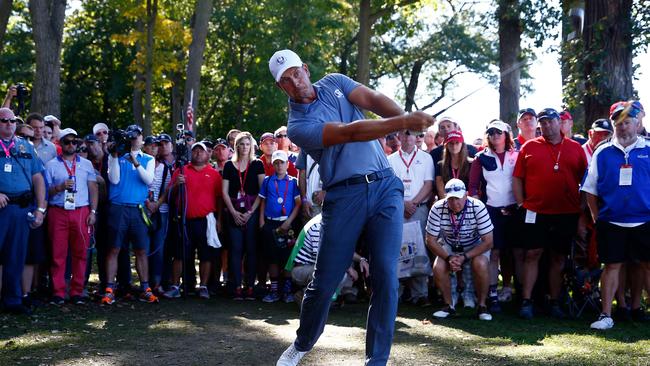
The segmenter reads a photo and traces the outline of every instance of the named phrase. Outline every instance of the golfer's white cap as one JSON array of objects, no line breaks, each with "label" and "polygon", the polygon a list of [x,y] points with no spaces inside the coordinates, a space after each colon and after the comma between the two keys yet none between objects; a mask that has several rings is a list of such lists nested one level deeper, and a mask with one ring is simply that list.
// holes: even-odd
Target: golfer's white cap
[{"label": "golfer's white cap", "polygon": [[301,67],[303,64],[299,56],[294,52],[290,50],[286,49],[275,52],[269,61],[269,69],[276,82],[278,82],[284,72],[288,69],[292,67]]}]

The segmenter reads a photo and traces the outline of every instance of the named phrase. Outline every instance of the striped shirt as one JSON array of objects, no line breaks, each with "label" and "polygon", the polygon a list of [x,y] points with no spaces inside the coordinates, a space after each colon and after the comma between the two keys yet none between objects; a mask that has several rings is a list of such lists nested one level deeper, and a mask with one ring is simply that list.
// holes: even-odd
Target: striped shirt
[{"label": "striped shirt", "polygon": [[312,224],[306,232],[303,245],[294,260],[295,263],[307,265],[315,264],[319,248],[320,238],[321,221],[318,220]]},{"label": "striped shirt", "polygon": [[[172,171],[170,167],[168,170],[167,175],[165,178],[165,182],[162,182],[166,163],[160,163],[155,168],[154,175],[154,179],[149,187],[149,191],[152,192],[154,202],[157,201],[161,192],[161,186],[166,187],[168,186],[172,176]],[[168,203],[164,202],[159,208],[159,212],[164,213],[169,212],[169,208]],[[166,190],[162,189],[163,193]]]},{"label": "striped shirt", "polygon": [[[480,241],[480,237],[493,231],[493,226],[485,206],[480,200],[471,197],[467,197],[467,202],[464,210],[465,216],[461,225],[459,233],[459,239],[455,237],[450,214],[452,214],[448,206],[447,199],[440,200],[435,203],[430,210],[426,229],[427,233],[435,237],[442,239],[444,244],[453,245],[459,241],[463,247],[472,245]],[[462,212],[455,216],[455,222],[459,222],[462,216]]]}]

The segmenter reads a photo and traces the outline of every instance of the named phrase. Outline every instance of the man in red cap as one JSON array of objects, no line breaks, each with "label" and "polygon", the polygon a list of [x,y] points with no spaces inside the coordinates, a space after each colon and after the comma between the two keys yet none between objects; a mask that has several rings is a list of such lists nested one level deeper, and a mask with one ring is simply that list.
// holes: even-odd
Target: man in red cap
[{"label": "man in red cap", "polygon": [[573,127],[573,118],[568,110],[564,110],[559,113],[560,117],[560,126],[561,132],[565,137],[570,138],[582,145],[586,143],[587,139],[579,135],[573,135],[572,129]]}]

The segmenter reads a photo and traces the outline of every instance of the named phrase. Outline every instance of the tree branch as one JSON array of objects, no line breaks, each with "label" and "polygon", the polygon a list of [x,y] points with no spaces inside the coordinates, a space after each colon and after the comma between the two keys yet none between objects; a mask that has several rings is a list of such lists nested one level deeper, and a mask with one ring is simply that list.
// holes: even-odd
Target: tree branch
[{"label": "tree branch", "polygon": [[430,108],[441,100],[446,96],[446,90],[449,83],[454,77],[460,74],[465,73],[468,71],[464,71],[454,72],[458,67],[455,68],[450,72],[449,76],[444,79],[440,82],[441,90],[441,94],[428,104],[424,106],[420,109],[422,111],[426,110]]},{"label": "tree branch", "polygon": [[392,7],[385,7],[376,11],[377,12],[371,13],[371,14],[369,18],[370,20],[370,24],[374,24],[378,19],[388,14],[392,14],[392,8],[394,7],[398,8],[407,6],[418,2],[420,0],[404,0],[397,3]]}]

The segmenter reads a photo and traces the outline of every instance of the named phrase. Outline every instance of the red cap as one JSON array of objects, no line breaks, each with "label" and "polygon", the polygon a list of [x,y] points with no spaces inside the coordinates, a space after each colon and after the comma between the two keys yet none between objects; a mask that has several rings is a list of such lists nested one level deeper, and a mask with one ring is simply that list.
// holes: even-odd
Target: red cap
[{"label": "red cap", "polygon": [[573,120],[573,118],[569,111],[565,110],[561,112],[560,113],[560,119],[563,120]]},{"label": "red cap", "polygon": [[445,144],[449,143],[450,142],[459,142],[463,143],[464,141],[463,135],[462,132],[458,131],[450,131],[447,135],[447,136],[445,140]]},{"label": "red cap", "polygon": [[625,101],[620,101],[613,103],[610,107],[609,114],[611,115],[618,106],[626,104],[625,103]]}]

